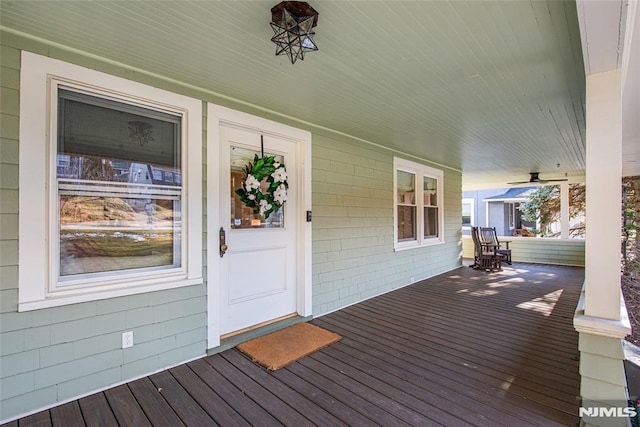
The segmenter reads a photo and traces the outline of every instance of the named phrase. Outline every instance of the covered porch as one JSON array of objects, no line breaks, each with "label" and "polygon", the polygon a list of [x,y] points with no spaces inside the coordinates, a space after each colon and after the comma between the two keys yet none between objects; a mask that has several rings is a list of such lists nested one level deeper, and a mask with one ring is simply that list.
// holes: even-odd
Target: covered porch
[{"label": "covered porch", "polygon": [[487,274],[463,267],[316,318],[313,323],[343,335],[341,341],[275,372],[270,372],[254,364],[234,348],[11,422],[10,426],[55,425],[115,425],[119,423],[141,425],[419,425],[478,426],[577,425],[580,389],[578,335],[571,324],[584,278],[583,268],[517,263],[498,273]]},{"label": "covered porch", "polygon": [[[139,419],[151,424],[208,422],[352,424],[367,421],[392,424],[575,425],[578,421],[578,395],[593,408],[619,407],[628,398],[621,341],[630,329],[620,297],[620,177],[640,175],[640,80],[634,77],[640,68],[640,9],[638,0],[483,2],[313,2],[321,16],[317,40],[320,50],[294,65],[273,53],[270,2],[210,2],[38,2],[0,1],[1,95],[0,216],[0,423],[84,423]],[[77,278],[61,269],[76,257],[100,259],[104,254],[69,251],[59,243],[67,237],[58,202],[69,195],[71,156],[87,155],[54,130],[65,120],[59,105],[77,101],[96,102],[108,111],[150,113],[157,131],[128,118],[121,121],[110,152],[102,152],[92,125],[87,140],[101,166],[115,160],[129,163],[129,177],[151,180],[164,164],[161,182],[172,182],[160,199],[177,237],[162,260],[153,248],[147,254],[156,264],[82,270]],[[588,239],[561,250],[574,253],[564,268],[520,264],[490,276],[462,268],[461,191],[519,182],[534,174],[544,179],[587,183]],[[248,276],[226,274],[236,246],[223,234],[249,219],[231,217],[231,146],[264,154],[261,137],[278,136],[265,147],[283,154],[291,177],[288,224],[296,224],[279,244],[292,254],[283,277],[300,287],[287,294],[282,309],[256,320],[250,308],[231,313],[244,324],[222,325],[229,300],[248,301],[245,294],[227,297],[238,276],[247,280],[241,290],[252,290]],[[342,342],[272,375],[219,346],[222,336],[288,315],[301,316],[345,335]],[[514,239],[514,261],[560,263],[553,242]],[[103,170],[97,187],[76,176],[86,191],[109,189],[120,167]],[[162,146],[171,154],[138,175],[137,165]],[[152,228],[155,220],[146,208],[122,218]],[[95,220],[111,226],[116,220],[107,204],[93,209]],[[162,143],[158,128],[181,128]],[[266,268],[284,259],[270,249]],[[104,243],[121,237],[87,235]],[[120,200],[120,211],[137,204]],[[236,262],[240,273],[252,262]],[[603,425],[585,416],[584,425]],[[529,248],[536,258],[519,258]]]}]

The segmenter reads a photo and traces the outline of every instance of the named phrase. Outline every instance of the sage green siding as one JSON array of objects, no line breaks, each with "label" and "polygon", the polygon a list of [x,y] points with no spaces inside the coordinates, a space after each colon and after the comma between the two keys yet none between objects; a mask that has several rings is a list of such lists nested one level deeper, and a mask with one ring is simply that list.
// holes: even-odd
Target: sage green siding
[{"label": "sage green siding", "polygon": [[347,141],[314,134],[312,156],[313,236],[313,314],[317,316],[425,278],[450,270],[460,265],[461,174],[444,168],[444,231],[445,243],[428,247],[395,252],[393,238],[394,233],[393,152],[355,141]]},{"label": "sage green siding", "polygon": [[[583,407],[623,408],[627,406],[627,385],[624,368],[624,351],[620,339],[584,333],[579,333],[580,369],[581,381],[580,392]],[[627,427],[628,418],[582,416],[582,421],[585,426],[613,426]]]},{"label": "sage green siding", "polygon": [[[512,250],[512,260],[515,262],[525,262],[573,266],[584,267],[585,263],[585,241],[580,239],[569,240],[513,237],[500,238],[500,240],[510,240],[509,248]],[[469,259],[473,259],[473,242],[470,236],[466,236],[462,238],[463,248],[463,256]]]},{"label": "sage green siding", "polygon": [[[37,53],[51,56],[159,87],[156,81],[146,81],[142,76],[77,55],[29,42],[20,41],[3,33],[0,55],[0,97],[1,140],[0,151],[0,382],[0,421],[48,406],[203,355],[206,351],[206,294],[204,285],[18,313],[18,206],[20,49],[27,46]],[[121,333],[133,330],[135,346],[121,350]]]},{"label": "sage green siding", "polygon": [[[18,223],[19,81],[20,53],[23,49],[100,71],[308,130],[313,133],[312,159],[313,239],[313,312],[316,316],[407,284],[460,266],[460,213],[461,173],[444,168],[445,207],[445,244],[397,252],[393,248],[393,156],[400,154],[286,118],[175,81],[144,73],[94,57],[2,32],[1,73],[2,100],[0,111],[2,122],[0,161],[0,344],[0,420],[6,420],[203,355],[206,350],[206,285],[18,313]],[[135,346],[121,350],[121,333],[133,330]],[[203,224],[206,231],[206,181],[203,185]],[[203,273],[206,278],[206,256],[207,236],[203,235]],[[203,143],[202,162],[206,159],[206,143]]]}]

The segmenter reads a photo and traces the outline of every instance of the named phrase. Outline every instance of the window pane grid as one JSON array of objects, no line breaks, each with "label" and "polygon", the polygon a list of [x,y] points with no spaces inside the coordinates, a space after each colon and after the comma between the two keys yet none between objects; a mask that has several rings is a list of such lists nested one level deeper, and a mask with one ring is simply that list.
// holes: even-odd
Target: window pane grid
[{"label": "window pane grid", "polygon": [[443,242],[442,221],[441,214],[443,176],[442,171],[407,160],[394,158],[396,194],[395,200],[396,216],[396,249],[407,249],[415,247],[425,246]]},{"label": "window pane grid", "polygon": [[438,216],[438,208],[432,207],[424,207],[424,238],[430,238],[439,237]]},{"label": "window pane grid", "polygon": [[423,179],[423,188],[424,200],[423,202],[425,206],[438,206],[437,193],[437,179],[425,176]]},{"label": "window pane grid", "polygon": [[415,188],[415,174],[399,170],[397,173],[397,201],[399,205],[407,205],[414,206],[416,205]]},{"label": "window pane grid", "polygon": [[398,206],[397,210],[398,218],[398,241],[404,241],[415,240],[417,235],[416,232],[416,206]]}]

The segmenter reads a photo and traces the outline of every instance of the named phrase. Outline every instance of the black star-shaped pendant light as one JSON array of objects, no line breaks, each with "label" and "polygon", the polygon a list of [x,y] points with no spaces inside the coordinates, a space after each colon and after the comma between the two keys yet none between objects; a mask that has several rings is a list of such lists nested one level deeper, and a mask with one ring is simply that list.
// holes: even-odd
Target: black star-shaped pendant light
[{"label": "black star-shaped pendant light", "polygon": [[311,29],[317,25],[318,17],[318,13],[307,2],[291,1],[283,1],[271,9],[272,17],[272,21],[270,24],[274,32],[274,36],[270,40],[276,44],[276,56],[281,55],[287,55],[293,65],[298,58],[304,61],[304,53],[310,51],[316,51],[319,49],[313,40],[315,32]]}]

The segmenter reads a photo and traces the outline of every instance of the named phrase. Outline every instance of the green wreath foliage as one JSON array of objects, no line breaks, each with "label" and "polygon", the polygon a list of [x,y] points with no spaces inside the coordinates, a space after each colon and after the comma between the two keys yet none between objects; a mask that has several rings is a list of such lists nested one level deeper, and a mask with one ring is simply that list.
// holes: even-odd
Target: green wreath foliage
[{"label": "green wreath foliage", "polygon": [[[244,205],[252,209],[254,214],[261,214],[267,219],[271,213],[275,212],[285,203],[287,196],[288,185],[285,165],[276,161],[275,156],[266,156],[260,157],[256,154],[253,161],[247,164],[244,171],[245,173],[241,188],[234,190]],[[265,191],[261,191],[261,184],[266,177],[268,185]]]}]

